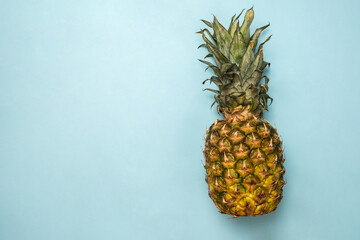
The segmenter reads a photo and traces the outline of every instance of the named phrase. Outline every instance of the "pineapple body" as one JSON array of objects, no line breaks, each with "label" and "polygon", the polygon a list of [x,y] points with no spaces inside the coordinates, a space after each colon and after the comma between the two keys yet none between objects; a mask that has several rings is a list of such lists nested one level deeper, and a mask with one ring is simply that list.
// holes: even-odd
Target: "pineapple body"
[{"label": "pineapple body", "polygon": [[268,213],[276,209],[282,197],[282,189],[285,183],[283,177],[285,172],[283,165],[284,159],[283,154],[282,143],[276,129],[271,126],[268,122],[240,108],[232,114],[226,115],[226,120],[218,120],[211,126],[207,132],[204,153],[206,162],[205,167],[207,175],[206,180],[209,187],[209,195],[221,213],[230,214],[236,216],[254,216]]}]

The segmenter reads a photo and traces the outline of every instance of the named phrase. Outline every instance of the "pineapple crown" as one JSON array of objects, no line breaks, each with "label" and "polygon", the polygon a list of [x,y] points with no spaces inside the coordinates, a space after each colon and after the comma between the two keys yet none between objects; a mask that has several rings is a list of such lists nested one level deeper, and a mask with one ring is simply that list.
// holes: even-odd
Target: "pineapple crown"
[{"label": "pineapple crown", "polygon": [[[269,77],[263,75],[263,70],[271,64],[263,60],[263,46],[271,37],[269,37],[256,49],[259,37],[262,31],[267,28],[270,24],[264,26],[255,30],[251,37],[250,34],[250,26],[254,17],[254,12],[252,8],[246,12],[242,25],[239,25],[239,18],[244,10],[238,16],[234,15],[231,20],[229,28],[227,29],[219,23],[215,15],[213,22],[202,20],[209,28],[213,29],[213,34],[206,28],[202,29],[196,33],[200,33],[205,43],[198,47],[206,47],[209,52],[204,59],[210,57],[214,59],[215,64],[204,60],[198,60],[209,66],[205,70],[210,68],[214,71],[215,75],[210,78],[205,80],[203,84],[208,81],[217,85],[218,90],[206,88],[206,90],[216,93],[213,105],[218,102],[218,111],[224,114],[232,113],[238,107],[250,107],[250,111],[261,117],[264,110],[268,110],[268,101],[273,99],[267,94]],[[263,77],[265,81],[261,83]]]}]

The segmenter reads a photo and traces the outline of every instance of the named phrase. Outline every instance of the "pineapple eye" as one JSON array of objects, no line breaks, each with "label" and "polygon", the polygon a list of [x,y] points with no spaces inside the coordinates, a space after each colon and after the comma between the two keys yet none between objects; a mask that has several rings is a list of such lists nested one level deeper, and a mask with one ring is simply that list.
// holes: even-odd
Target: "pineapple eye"
[{"label": "pineapple eye", "polygon": [[220,152],[226,152],[224,151],[230,152],[232,146],[230,142],[227,138],[224,138],[220,140],[218,144],[218,148]]},{"label": "pineapple eye", "polygon": [[240,131],[235,129],[235,130],[231,132],[228,138],[230,140],[232,144],[237,144],[239,143],[244,139],[245,135]]}]

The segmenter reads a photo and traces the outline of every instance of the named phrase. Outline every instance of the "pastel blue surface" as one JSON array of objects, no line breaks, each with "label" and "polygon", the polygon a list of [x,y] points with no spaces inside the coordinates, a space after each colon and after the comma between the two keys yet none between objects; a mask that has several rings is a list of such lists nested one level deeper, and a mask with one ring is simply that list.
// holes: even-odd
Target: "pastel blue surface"
[{"label": "pastel blue surface", "polygon": [[240,239],[244,240],[271,239],[281,240],[360,239],[359,175],[359,125],[360,87],[359,74],[360,2],[355,0],[341,1],[314,1],[306,0],[256,1],[253,30],[271,21],[271,25],[263,36],[274,35],[265,47],[265,59],[273,64],[267,73],[270,78],[270,95],[275,99],[265,117],[277,127],[284,140],[286,156],[286,185],[283,199],[276,212],[263,216],[239,218],[234,221],[218,213],[207,193],[201,148],[205,131],[218,117],[214,108],[209,108],[213,100],[212,94],[203,92],[202,81],[211,75],[197,59],[206,55],[206,51],[195,49],[201,42],[201,36],[194,33],[203,26],[199,18],[211,20],[213,12],[226,27],[232,15],[252,6],[254,1],[138,1],[93,0],[81,1],[18,1],[2,0],[0,4],[0,240],[158,239]]}]

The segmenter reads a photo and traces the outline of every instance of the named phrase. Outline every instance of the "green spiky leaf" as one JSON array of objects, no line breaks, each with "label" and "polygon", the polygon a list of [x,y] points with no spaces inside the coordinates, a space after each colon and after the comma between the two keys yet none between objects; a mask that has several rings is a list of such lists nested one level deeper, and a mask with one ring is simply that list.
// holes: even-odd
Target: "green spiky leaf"
[{"label": "green spiky leaf", "polygon": [[259,38],[262,31],[265,30],[269,25],[270,27],[270,23],[260,28],[256,29],[254,33],[251,37],[251,41],[253,41],[254,48],[254,50],[256,46]]},{"label": "green spiky leaf", "polygon": [[254,12],[252,8],[246,12],[243,23],[240,28],[240,31],[243,36],[245,43],[248,44],[250,40],[250,26],[253,20],[254,16]]},{"label": "green spiky leaf", "polygon": [[227,62],[227,60],[226,58],[218,49],[206,36],[204,32],[204,31],[201,32],[202,36],[202,37],[206,44],[206,46],[210,52],[211,53],[214,55],[214,58],[217,65],[220,66],[222,62],[223,63]]},{"label": "green spiky leaf", "polygon": [[244,11],[246,9],[243,9],[234,20],[234,21],[238,20]]},{"label": "green spiky leaf", "polygon": [[200,20],[208,26],[208,27],[212,28],[213,27],[211,22],[210,22],[206,20],[202,19]]},{"label": "green spiky leaf", "polygon": [[202,90],[204,91],[208,91],[213,92],[217,94],[220,94],[220,91],[208,88]]},{"label": "green spiky leaf", "polygon": [[249,77],[253,74],[256,69],[260,69],[262,65],[263,57],[263,46],[266,42],[270,40],[271,36],[264,41],[264,42],[260,44],[259,48],[254,60],[246,71],[245,75],[244,76],[245,79]]},{"label": "green spiky leaf", "polygon": [[255,56],[251,45],[248,45],[248,46],[244,55],[242,59],[242,61],[240,67],[240,71],[243,77],[244,77],[247,71],[251,64],[254,60]]},{"label": "green spiky leaf", "polygon": [[202,47],[206,46],[206,44],[202,44],[198,46],[198,49]]},{"label": "green spiky leaf", "polygon": [[222,52],[228,59],[229,57],[229,50],[231,41],[231,37],[228,31],[220,24],[215,16],[214,15],[214,19],[213,26],[215,38],[217,39],[217,45],[221,53]]},{"label": "green spiky leaf", "polygon": [[228,31],[231,37],[232,38],[233,38],[235,33],[238,28],[239,25],[239,21],[237,20],[231,24]]},{"label": "green spiky leaf", "polygon": [[237,30],[234,35],[230,48],[230,59],[231,61],[236,63],[239,65],[240,65],[242,58],[245,53],[246,49],[246,46],[243,37],[238,29]]}]

